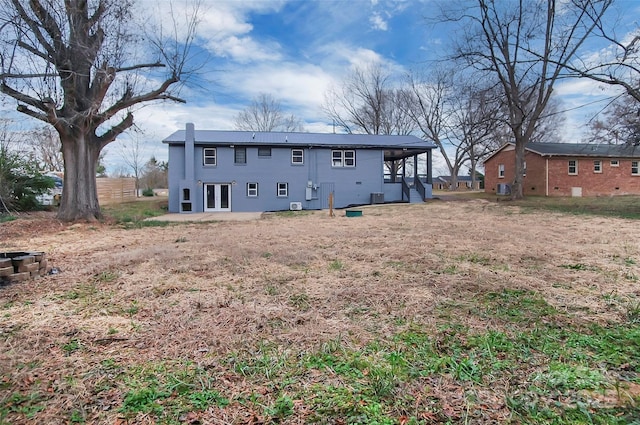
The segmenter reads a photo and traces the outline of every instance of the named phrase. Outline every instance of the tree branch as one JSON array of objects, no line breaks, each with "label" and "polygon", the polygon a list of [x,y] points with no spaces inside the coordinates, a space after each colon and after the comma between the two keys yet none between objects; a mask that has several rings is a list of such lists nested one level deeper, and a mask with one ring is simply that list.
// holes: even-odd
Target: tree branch
[{"label": "tree branch", "polygon": [[[47,50],[48,53],[52,58],[55,51],[54,47],[49,44],[40,30],[43,27],[50,35],[49,29],[45,27],[45,21],[42,21],[42,25],[32,19],[23,7],[20,0],[12,0],[12,2],[21,19],[23,19],[35,36],[40,44]],[[38,9],[43,10],[42,6],[38,0],[30,0],[30,5],[34,12]],[[52,21],[53,21],[49,14],[45,14]],[[58,31],[59,35],[59,28],[55,27]],[[51,25],[53,22],[49,22]]]},{"label": "tree branch", "polygon": [[44,53],[40,51],[34,47],[20,40],[18,40],[17,45],[22,48],[26,50],[34,55],[39,57],[43,59],[48,62],[51,62],[51,59],[49,55]]},{"label": "tree branch", "polygon": [[32,106],[42,111],[46,111],[47,109],[42,101],[33,97],[29,96],[14,89],[9,86],[3,82],[0,86],[0,92],[1,92],[21,102]]},{"label": "tree branch", "polygon": [[137,104],[153,100],[171,100],[183,103],[185,101],[164,92],[172,85],[180,80],[175,76],[173,76],[163,82],[158,89],[136,96],[130,96],[130,91],[128,90],[122,98],[104,112],[96,116],[96,124],[99,125],[105,122],[121,111]]},{"label": "tree branch", "polygon": [[46,73],[26,74],[4,73],[0,73],[0,80],[3,80],[8,78],[19,79],[41,78],[48,77],[58,77],[58,74]]},{"label": "tree branch", "polygon": [[130,111],[121,122],[115,125],[102,135],[96,138],[100,145],[100,149],[101,149],[113,141],[122,133],[133,125],[133,116]]},{"label": "tree branch", "polygon": [[165,67],[167,66],[163,63],[159,62],[157,62],[153,63],[139,64],[126,67],[116,68],[115,71],[118,72],[130,71],[133,70],[145,68],[152,68]]},{"label": "tree branch", "polygon": [[28,106],[22,105],[18,105],[16,109],[17,111],[25,114],[32,117],[47,123],[49,123],[49,119],[48,119],[47,115],[32,110],[27,107]]}]

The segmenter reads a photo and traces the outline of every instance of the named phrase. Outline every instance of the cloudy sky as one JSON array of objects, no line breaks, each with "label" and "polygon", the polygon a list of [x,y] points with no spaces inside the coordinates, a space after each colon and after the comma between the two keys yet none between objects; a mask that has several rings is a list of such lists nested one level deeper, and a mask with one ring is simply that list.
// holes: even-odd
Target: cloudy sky
[{"label": "cloudy sky", "polygon": [[[182,90],[181,96],[187,100],[186,104],[167,103],[147,106],[136,112],[136,123],[145,133],[141,135],[127,136],[107,147],[105,162],[110,172],[122,167],[120,144],[135,136],[144,146],[144,157],[156,156],[159,160],[167,160],[167,149],[160,140],[192,121],[198,129],[233,129],[235,116],[261,93],[270,94],[280,101],[284,110],[302,119],[306,130],[312,132],[332,132],[332,124],[322,110],[325,93],[332,87],[337,87],[354,68],[377,62],[398,76],[408,71],[428,67],[433,59],[444,54],[454,34],[448,27],[430,25],[431,20],[439,13],[433,0],[203,0],[195,52],[199,59],[207,58],[207,66],[199,71],[199,78]],[[609,94],[608,90],[586,81],[567,81],[557,86],[556,92],[565,99],[564,108],[572,110],[566,129],[569,139],[579,132],[594,112],[579,107]],[[634,17],[640,16],[640,0],[620,0],[613,16],[621,16],[630,22],[620,21],[620,30],[635,27]],[[144,11],[152,21],[167,21],[169,1],[140,0]],[[179,0],[174,0],[173,12],[179,17],[183,14]],[[600,46],[584,54],[598,54]],[[436,173],[445,172],[436,165]]]}]

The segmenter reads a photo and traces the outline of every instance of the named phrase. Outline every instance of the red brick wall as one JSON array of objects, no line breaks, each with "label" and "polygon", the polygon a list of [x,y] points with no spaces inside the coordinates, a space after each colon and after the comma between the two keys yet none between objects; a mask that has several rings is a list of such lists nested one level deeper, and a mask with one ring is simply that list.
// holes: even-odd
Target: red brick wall
[{"label": "red brick wall", "polygon": [[[640,176],[631,176],[631,159],[618,159],[619,167],[611,167],[609,158],[596,158],[546,157],[527,151],[525,157],[527,169],[527,174],[524,179],[523,189],[525,195],[546,195],[545,178],[547,163],[549,179],[548,196],[572,196],[572,188],[581,188],[583,196],[602,196],[640,194]],[[515,171],[515,152],[512,147],[507,147],[485,162],[485,193],[496,193],[497,184],[502,183],[512,184],[514,177]],[[577,160],[578,175],[568,175],[568,160]],[[505,164],[505,178],[498,178],[498,164]],[[594,160],[600,160],[602,173],[594,173]]]},{"label": "red brick wall", "polygon": [[[611,158],[554,158],[549,160],[549,196],[571,196],[573,187],[582,187],[582,196],[602,196],[619,195],[640,194],[640,176],[631,176],[631,159],[618,159],[619,167],[610,167]],[[576,159],[578,167],[578,175],[568,175],[568,163],[569,159]],[[601,173],[594,173],[594,160],[601,160]]]}]

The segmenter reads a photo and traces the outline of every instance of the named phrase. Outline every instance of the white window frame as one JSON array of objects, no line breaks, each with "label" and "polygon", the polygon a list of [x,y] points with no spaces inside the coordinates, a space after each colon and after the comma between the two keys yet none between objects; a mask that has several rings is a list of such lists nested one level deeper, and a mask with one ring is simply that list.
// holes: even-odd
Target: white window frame
[{"label": "white window frame", "polygon": [[504,178],[505,176],[505,165],[503,164],[498,164],[498,178]]},{"label": "white window frame", "polygon": [[259,187],[257,182],[248,182],[246,187],[247,193],[247,197],[257,197],[258,195],[258,187]]},{"label": "white window frame", "polygon": [[640,161],[631,161],[631,175],[634,176],[639,176],[640,174]]},{"label": "white window frame", "polygon": [[593,161],[594,165],[594,173],[602,173],[602,161],[600,160],[595,160]]},{"label": "white window frame", "polygon": [[304,150],[302,149],[291,149],[291,163],[294,165],[300,165],[304,164]]},{"label": "white window frame", "polygon": [[[203,148],[203,166],[216,166],[217,164],[217,153],[216,148]],[[208,159],[210,162],[212,159],[212,163],[207,163]]]},{"label": "white window frame", "polygon": [[[568,175],[578,175],[578,161],[576,160],[568,160]],[[571,171],[572,167],[574,169],[573,172]],[[573,166],[570,164],[573,163]]]},{"label": "white window frame", "polygon": [[277,185],[277,197],[288,197],[288,183],[284,182],[278,182]]},{"label": "white window frame", "polygon": [[356,164],[356,154],[355,150],[331,150],[331,166],[335,168],[355,168]]},{"label": "white window frame", "polygon": [[523,161],[523,176],[526,176],[527,172],[527,165],[526,161]]},{"label": "white window frame", "polygon": [[619,161],[617,160],[611,160],[610,162],[610,166],[613,167],[619,167]]}]

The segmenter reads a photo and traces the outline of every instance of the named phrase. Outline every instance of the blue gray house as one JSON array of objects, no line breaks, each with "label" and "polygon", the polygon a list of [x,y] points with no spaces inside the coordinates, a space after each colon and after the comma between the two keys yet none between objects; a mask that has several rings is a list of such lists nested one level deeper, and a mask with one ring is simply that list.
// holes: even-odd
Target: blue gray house
[{"label": "blue gray house", "polygon": [[[329,207],[329,195],[333,194],[334,208],[385,202],[422,202],[432,196],[432,149],[436,146],[413,136],[294,133],[196,130],[193,124],[187,124],[186,129],[175,132],[164,140],[169,149],[169,212],[208,212],[221,211],[250,212],[307,209],[324,209]],[[399,161],[404,166],[409,161],[419,167],[400,166],[399,170],[416,169],[424,171],[420,176],[413,172],[409,177],[403,170],[398,176],[384,176],[384,161]]]}]

